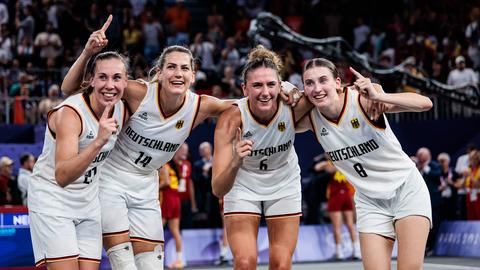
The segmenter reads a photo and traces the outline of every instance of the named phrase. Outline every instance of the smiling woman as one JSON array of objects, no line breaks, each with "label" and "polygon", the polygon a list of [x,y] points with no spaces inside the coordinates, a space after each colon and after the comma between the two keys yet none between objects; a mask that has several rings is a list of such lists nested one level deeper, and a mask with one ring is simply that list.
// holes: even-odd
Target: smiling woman
[{"label": "smiling woman", "polygon": [[101,258],[101,226],[100,207],[98,198],[99,186],[99,176],[106,157],[113,148],[119,131],[127,117],[125,108],[120,100],[127,85],[127,61],[116,52],[105,52],[95,57],[89,88],[85,91],[68,98],[49,113],[43,150],[33,170],[33,176],[28,188],[28,199],[31,234],[36,264],[38,266],[46,263],[47,269],[97,269]]},{"label": "smiling woman", "polygon": [[257,237],[261,214],[264,214],[267,221],[270,247],[269,246],[270,258],[269,263],[271,269],[290,269],[298,235],[299,221],[301,214],[300,170],[298,164],[298,159],[293,146],[295,131],[293,110],[279,99],[281,63],[278,56],[261,45],[250,52],[242,76],[244,80],[242,87],[245,97],[237,101],[235,106],[224,112],[220,117],[215,130],[215,140],[212,185],[214,194],[219,197],[224,196],[224,212],[226,232],[234,258],[234,269],[255,269],[257,258]]}]

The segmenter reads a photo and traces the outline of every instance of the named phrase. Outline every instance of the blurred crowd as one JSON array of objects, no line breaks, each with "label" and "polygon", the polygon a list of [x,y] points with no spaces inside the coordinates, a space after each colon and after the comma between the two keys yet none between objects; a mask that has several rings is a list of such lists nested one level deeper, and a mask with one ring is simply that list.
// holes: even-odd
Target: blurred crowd
[{"label": "blurred crowd", "polygon": [[[221,97],[241,97],[239,73],[247,52],[253,45],[247,34],[250,22],[259,12],[267,11],[281,17],[285,24],[298,33],[315,38],[341,36],[348,40],[357,51],[380,66],[388,68],[407,60],[405,70],[416,76],[432,78],[451,85],[478,84],[478,71],[480,67],[480,7],[472,0],[463,1],[461,6],[450,0],[432,1],[361,1],[345,0],[341,1],[295,0],[221,0],[199,1],[177,0],[111,0],[107,1],[49,0],[0,0],[0,90],[3,100],[7,97],[15,101],[7,106],[5,102],[0,103],[0,120],[5,120],[7,113],[13,123],[35,123],[42,122],[48,109],[57,104],[61,94],[58,88],[64,75],[80,53],[90,33],[101,26],[109,14],[113,14],[113,20],[106,34],[109,40],[108,49],[117,50],[131,57],[131,77],[147,79],[154,60],[165,45],[180,44],[190,48],[198,60],[194,91]],[[282,55],[285,66],[282,77],[302,88],[301,69],[304,61],[314,56],[307,48],[295,48],[285,43],[276,44],[262,38],[264,45],[274,49]],[[351,79],[351,75],[347,68],[343,71],[347,82]],[[40,106],[42,99],[49,100]]]}]

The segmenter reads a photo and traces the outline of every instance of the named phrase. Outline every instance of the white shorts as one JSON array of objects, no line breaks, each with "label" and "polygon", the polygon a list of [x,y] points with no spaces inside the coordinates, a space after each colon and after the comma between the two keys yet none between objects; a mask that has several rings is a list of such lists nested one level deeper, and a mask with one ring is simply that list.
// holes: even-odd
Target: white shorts
[{"label": "white shorts", "polygon": [[404,217],[417,215],[427,217],[432,227],[432,212],[429,192],[425,182],[418,170],[414,169],[403,185],[396,189],[394,198],[384,200],[370,198],[359,192],[355,192],[355,204],[357,215],[357,228],[360,233],[374,233],[394,239],[396,238],[395,227],[395,222]]},{"label": "white shorts", "polygon": [[224,203],[224,216],[226,217],[236,215],[249,215],[261,217],[262,213],[265,215],[265,219],[270,219],[287,217],[300,216],[302,215],[301,206],[301,192],[289,196],[274,200],[261,201],[257,201],[238,199],[231,199],[225,198]]},{"label": "white shorts", "polygon": [[47,263],[71,259],[96,262],[100,263],[102,252],[102,240],[100,216],[90,218],[78,219],[54,216],[44,214],[31,211],[29,212],[31,236],[36,267],[41,265]]},{"label": "white shorts", "polygon": [[119,185],[113,185],[114,181],[110,178],[105,181],[103,179],[110,176],[110,172],[106,174],[102,172],[102,178],[99,195],[102,214],[102,226],[103,236],[111,236],[120,234],[129,233],[131,241],[138,241],[159,244],[164,242],[164,237],[160,204],[158,198],[158,175],[156,171],[149,175],[145,176],[141,176],[119,170],[112,173],[117,177],[123,177],[130,180],[131,186],[127,187]]}]

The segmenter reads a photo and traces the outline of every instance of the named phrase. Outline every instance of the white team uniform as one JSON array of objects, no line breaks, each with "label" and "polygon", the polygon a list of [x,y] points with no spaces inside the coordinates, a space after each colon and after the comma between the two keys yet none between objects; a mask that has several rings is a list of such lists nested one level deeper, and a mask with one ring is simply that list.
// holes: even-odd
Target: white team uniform
[{"label": "white team uniform", "polygon": [[107,161],[102,171],[102,176],[100,186],[100,200],[102,208],[102,227],[104,236],[113,235],[129,232],[132,241],[143,241],[155,243],[161,243],[164,241],[160,206],[158,198],[158,169],[169,161],[177,150],[185,141],[192,130],[195,118],[199,108],[200,97],[189,90],[183,103],[177,112],[169,116],[165,116],[160,106],[160,90],[156,82],[148,84],[147,92],[142,102],[118,136],[118,140]]},{"label": "white team uniform", "polygon": [[[51,262],[76,257],[80,259],[97,261],[101,260],[101,240],[100,207],[98,195],[99,187],[99,179],[101,168],[113,148],[118,134],[112,135],[82,176],[63,188],[58,185],[55,179],[55,155],[56,147],[55,134],[49,129],[48,124],[45,134],[43,150],[34,167],[32,177],[28,187],[28,200],[31,234],[35,260],[38,265],[47,262]],[[96,138],[99,126],[98,119],[89,105],[88,96],[77,94],[68,98],[49,113],[50,115],[60,108],[66,106],[73,108],[81,119],[82,129],[79,139],[78,151],[82,152]],[[125,117],[125,108],[122,102],[118,102],[114,107],[113,117],[118,121],[120,131]]]},{"label": "white team uniform", "polygon": [[[400,144],[390,127],[387,120],[384,116],[376,124],[371,121],[361,106],[358,91],[346,89],[344,106],[338,120],[327,119],[316,107],[311,111],[310,118],[316,137],[333,163],[346,177],[352,183],[356,190],[357,225],[360,232],[377,232],[394,238],[393,222],[398,219],[410,215],[419,215],[426,216],[431,222],[431,210],[428,190],[424,181],[413,162],[403,151]],[[373,208],[384,216],[388,216],[387,220],[374,224],[371,214]],[[375,202],[375,205],[366,206],[362,204],[368,201]],[[416,192],[414,200],[410,198],[412,192]],[[410,201],[407,205],[405,200],[408,197]],[[362,200],[358,198],[369,198],[369,200]],[[384,228],[385,224],[389,224],[389,228]],[[411,190],[412,185],[417,189]],[[386,206],[380,210],[382,206]]]},{"label": "white team uniform", "polygon": [[[295,131],[293,113],[289,107],[280,102],[278,104],[278,109],[275,115],[268,125],[258,123],[250,111],[247,97],[236,101],[240,111],[242,122],[242,139],[248,139],[254,141],[252,154],[244,158],[242,164],[237,173],[232,189],[224,197],[224,212],[226,216],[234,214],[246,214],[261,215],[263,211],[265,216],[270,218],[287,215],[301,215],[301,193],[300,170],[294,147]],[[262,212],[262,203],[264,208]]]}]

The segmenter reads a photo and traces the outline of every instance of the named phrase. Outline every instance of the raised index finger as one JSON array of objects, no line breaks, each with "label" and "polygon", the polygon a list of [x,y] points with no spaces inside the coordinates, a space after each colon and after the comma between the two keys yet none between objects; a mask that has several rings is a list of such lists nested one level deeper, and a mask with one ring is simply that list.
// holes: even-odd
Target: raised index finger
[{"label": "raised index finger", "polygon": [[101,29],[99,30],[105,33],[108,28],[112,20],[113,16],[111,15],[110,14],[106,21],[103,25]]},{"label": "raised index finger", "polygon": [[101,117],[102,118],[107,119],[111,110],[113,106],[110,102],[105,108],[103,113]]},{"label": "raised index finger", "polygon": [[362,74],[357,71],[352,67],[350,67],[350,71],[358,78],[361,79],[365,78]]}]

